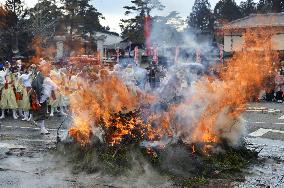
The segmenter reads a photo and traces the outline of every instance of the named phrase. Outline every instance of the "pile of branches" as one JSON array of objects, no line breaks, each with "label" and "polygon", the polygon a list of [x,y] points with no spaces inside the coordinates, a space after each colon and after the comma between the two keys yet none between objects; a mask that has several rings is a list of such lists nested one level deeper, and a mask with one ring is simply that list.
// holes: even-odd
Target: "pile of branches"
[{"label": "pile of branches", "polygon": [[[168,176],[176,185],[185,187],[200,183],[203,184],[213,178],[232,178],[237,177],[241,174],[242,170],[252,163],[257,161],[258,152],[247,149],[245,141],[240,147],[236,148],[231,147],[224,141],[217,143],[197,143],[189,145],[180,140],[176,142],[170,142],[162,147],[157,146],[153,147],[142,147],[141,144],[144,141],[150,142],[156,139],[144,133],[151,133],[151,126],[143,122],[140,117],[140,110],[122,113],[124,112],[114,113],[111,118],[111,126],[102,126],[105,132],[104,137],[105,142],[101,142],[96,138],[89,146],[82,147],[78,144],[70,144],[60,147],[59,151],[64,151],[64,155],[69,152],[71,153],[64,156],[71,156],[72,163],[74,166],[74,172],[79,172],[84,171],[90,173],[98,172],[98,171],[118,176],[133,168],[133,160],[140,161],[145,160],[155,168],[162,174]],[[205,153],[203,149],[205,144],[213,148],[217,152]]]},{"label": "pile of branches", "polygon": [[[140,110],[134,110],[136,111],[131,111],[124,113],[120,111],[121,112],[115,113],[113,114],[110,120],[111,124],[110,126],[102,126],[105,133],[105,142],[113,146],[116,145],[127,145],[136,143],[137,144],[144,140],[150,140],[149,135],[152,131],[151,127],[150,125],[145,123],[140,117]],[[105,124],[103,120],[101,124]]]}]

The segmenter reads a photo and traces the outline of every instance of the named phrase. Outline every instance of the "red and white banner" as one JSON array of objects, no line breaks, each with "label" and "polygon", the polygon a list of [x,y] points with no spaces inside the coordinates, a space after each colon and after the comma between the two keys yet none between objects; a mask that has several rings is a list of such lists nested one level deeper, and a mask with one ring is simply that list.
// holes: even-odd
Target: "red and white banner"
[{"label": "red and white banner", "polygon": [[196,49],[196,63],[201,63],[201,54],[200,49]]},{"label": "red and white banner", "polygon": [[107,48],[104,48],[104,59],[103,57],[104,61],[105,63],[107,59]]},{"label": "red and white banner", "polygon": [[144,32],[146,47],[146,55],[149,56],[151,55],[151,47],[150,49],[151,45],[150,38],[151,32],[150,28],[151,22],[150,24],[151,20],[150,16],[145,16],[144,19]]},{"label": "red and white banner", "polygon": [[119,63],[119,59],[121,54],[120,51],[120,49],[118,48],[116,49],[116,53],[117,61],[115,62]]},{"label": "red and white banner", "polygon": [[99,50],[97,53],[97,59],[100,64],[101,62],[101,52]]},{"label": "red and white banner", "polygon": [[158,64],[158,48],[159,47],[155,46],[153,52],[153,62],[154,64]]},{"label": "red and white banner", "polygon": [[139,49],[137,45],[134,49],[134,62],[137,66],[138,65],[139,59]]},{"label": "red and white banner", "polygon": [[220,53],[220,63],[223,63],[224,47],[224,45],[220,44],[218,44],[219,49]]}]

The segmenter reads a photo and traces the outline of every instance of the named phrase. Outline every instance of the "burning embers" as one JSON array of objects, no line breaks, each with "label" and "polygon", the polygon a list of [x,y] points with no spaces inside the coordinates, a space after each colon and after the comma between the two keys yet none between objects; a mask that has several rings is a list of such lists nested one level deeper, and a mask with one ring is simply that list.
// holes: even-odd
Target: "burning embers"
[{"label": "burning embers", "polygon": [[106,141],[111,145],[117,144],[127,135],[133,135],[138,125],[145,135],[150,130],[144,130],[151,127],[141,122],[143,121],[137,116],[137,112],[130,112],[139,108],[139,103],[144,101],[145,98],[132,88],[127,87],[119,78],[114,75],[108,75],[101,71],[99,77],[99,79],[91,83],[83,83],[81,89],[71,96],[71,105],[74,118],[73,126],[69,131],[70,135],[83,145],[90,143],[92,131],[92,129],[100,127],[104,132]]},{"label": "burning embers", "polygon": [[[247,32],[244,37],[247,42],[243,46],[243,51],[235,53],[233,57],[225,65],[221,66],[219,78],[215,77],[204,76],[199,80],[193,83],[190,83],[187,89],[183,89],[182,100],[175,103],[167,103],[167,108],[153,108],[153,105],[165,99],[159,99],[159,93],[155,95],[156,100],[149,101],[146,92],[139,90],[133,85],[128,85],[121,79],[114,74],[110,75],[101,72],[96,81],[87,80],[75,94],[71,96],[71,106],[74,118],[73,126],[69,131],[70,135],[83,145],[89,144],[92,139],[91,135],[97,133],[97,128],[100,128],[103,136],[102,140],[110,146],[112,146],[126,142],[139,142],[147,148],[162,147],[167,144],[171,143],[175,143],[179,140],[189,146],[194,153],[200,150],[204,153],[208,153],[215,149],[218,144],[224,141],[231,146],[237,145],[244,133],[244,125],[240,115],[244,111],[246,103],[252,98],[258,95],[259,91],[264,87],[265,80],[271,73],[273,66],[273,62],[277,59],[277,54],[272,51],[269,32],[264,32],[259,31]],[[140,107],[146,104],[149,104],[148,110]],[[171,93],[177,93],[174,91],[164,91]],[[169,88],[175,89],[178,87],[170,87]]]},{"label": "burning embers", "polygon": [[132,112],[124,113],[120,112],[112,115],[111,120],[111,126],[106,128],[105,133],[106,131],[106,142],[111,145],[116,145],[121,143],[122,142],[135,142],[143,140],[149,140],[153,139],[153,135],[154,135],[151,125],[147,124],[145,124],[141,118],[139,116],[139,111],[133,111],[135,112],[130,111]]}]

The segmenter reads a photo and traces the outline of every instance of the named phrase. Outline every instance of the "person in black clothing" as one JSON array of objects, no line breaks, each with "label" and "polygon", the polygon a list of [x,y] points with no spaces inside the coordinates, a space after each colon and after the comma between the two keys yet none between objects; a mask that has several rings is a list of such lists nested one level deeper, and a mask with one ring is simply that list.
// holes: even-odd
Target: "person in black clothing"
[{"label": "person in black clothing", "polygon": [[149,83],[151,88],[154,89],[158,87],[159,87],[160,81],[160,76],[159,71],[157,66],[151,65],[148,70],[148,77]]},{"label": "person in black clothing", "polygon": [[45,127],[45,119],[47,119],[47,100],[42,100],[43,97],[44,85],[45,78],[49,76],[50,68],[49,64],[46,62],[41,62],[39,67],[35,69],[35,73],[34,71],[35,76],[32,82],[32,88],[34,92],[34,96],[33,100],[37,100],[36,101],[32,101],[33,114],[34,120],[38,122],[38,124],[40,127],[41,134],[49,134],[49,133]]}]

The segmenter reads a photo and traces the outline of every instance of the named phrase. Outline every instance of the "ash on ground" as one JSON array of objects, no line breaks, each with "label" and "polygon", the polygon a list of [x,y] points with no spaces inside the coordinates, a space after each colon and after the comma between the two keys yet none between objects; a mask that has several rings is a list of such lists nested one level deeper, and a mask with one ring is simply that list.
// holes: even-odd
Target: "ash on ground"
[{"label": "ash on ground", "polygon": [[233,184],[235,187],[242,188],[266,187],[281,188],[284,186],[284,142],[279,140],[273,140],[262,138],[247,138],[248,142],[252,143],[251,147],[254,148],[254,147],[263,148],[259,154],[259,158],[260,163],[250,166],[245,172],[245,179],[243,179],[243,182],[237,182]]}]

